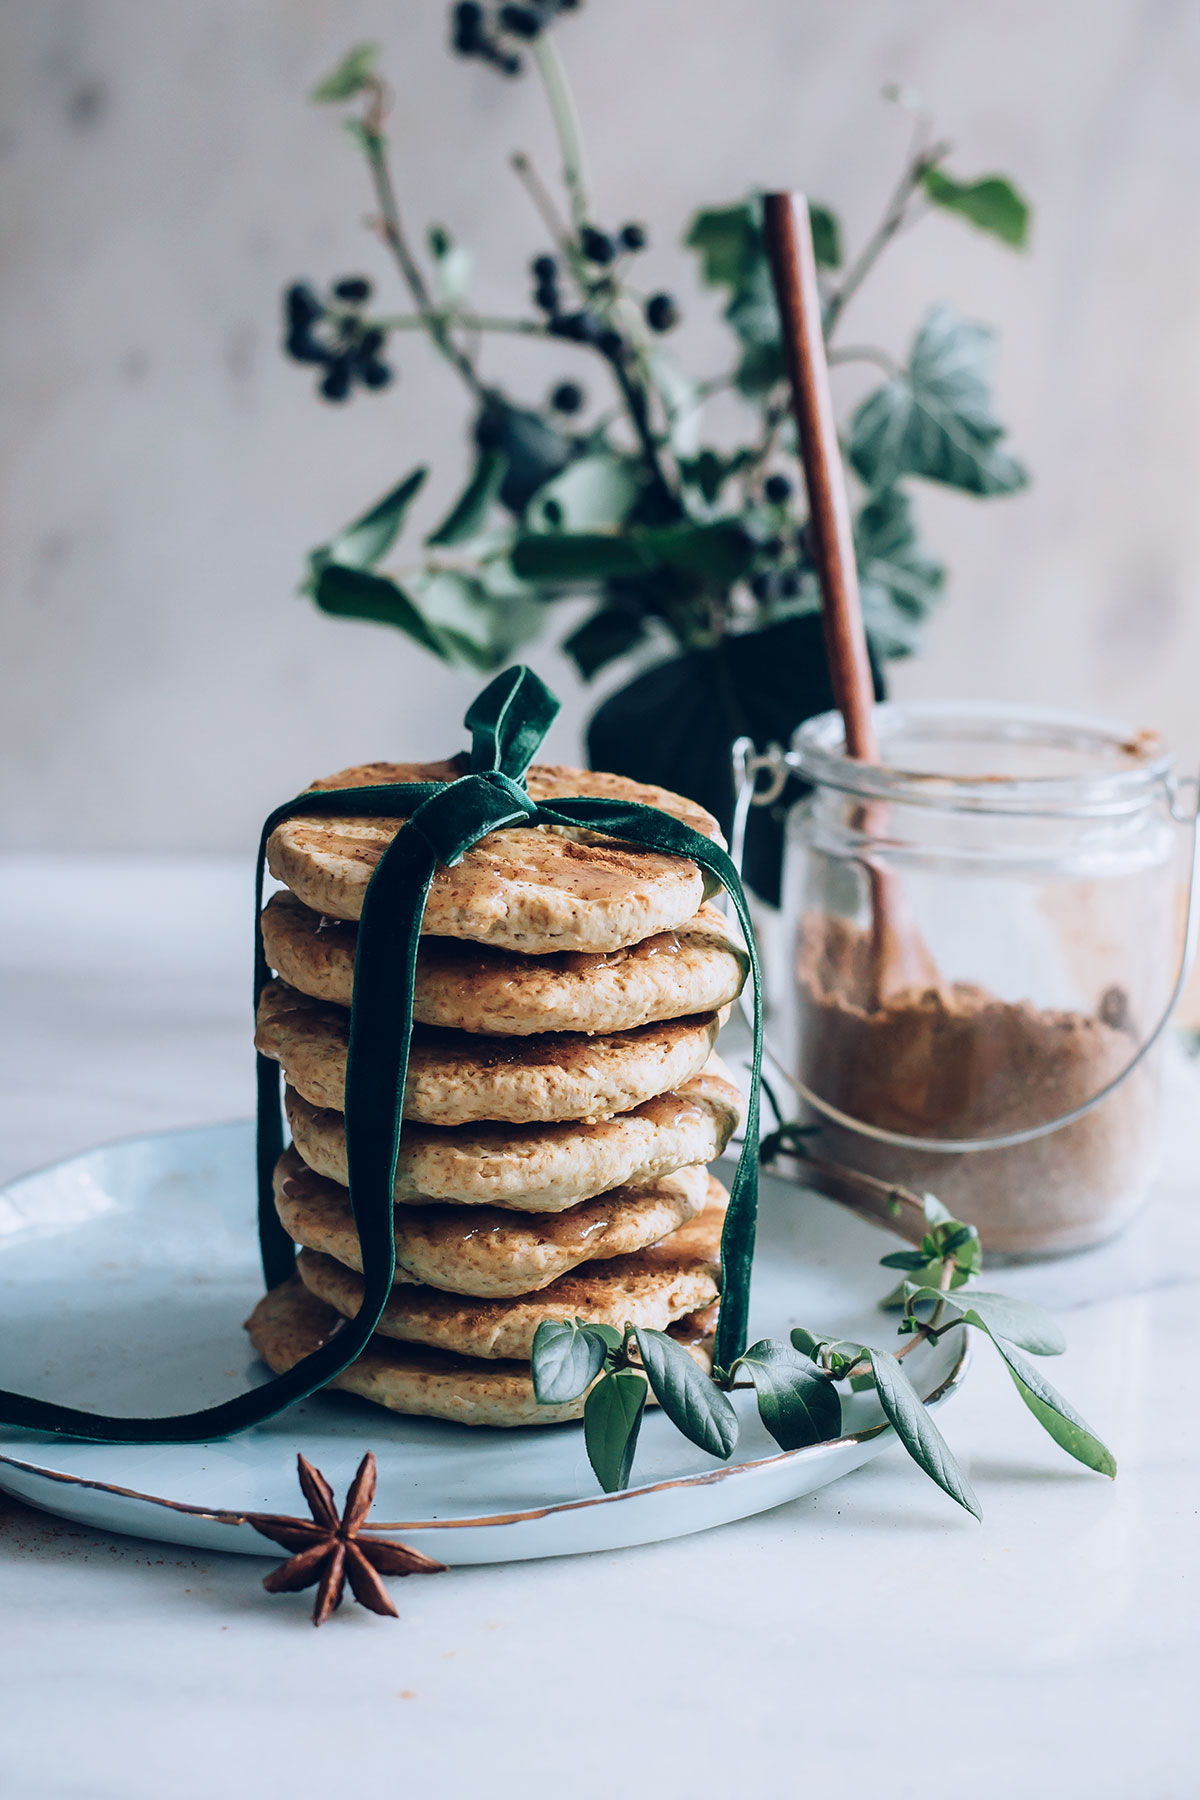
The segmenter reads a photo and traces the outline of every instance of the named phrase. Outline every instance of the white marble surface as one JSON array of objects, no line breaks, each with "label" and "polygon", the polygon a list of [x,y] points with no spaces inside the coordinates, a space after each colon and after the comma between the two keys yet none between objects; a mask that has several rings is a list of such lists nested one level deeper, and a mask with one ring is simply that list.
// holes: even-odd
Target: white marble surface
[{"label": "white marble surface", "polygon": [[[1194,1381],[1200,1246],[1195,1069],[1172,1070],[1173,1139],[1153,1206],[1119,1247],[1003,1278],[1003,1285],[1057,1307],[1071,1343],[1054,1376],[1117,1451],[1122,1473],[1113,1485],[1068,1463],[1033,1423],[984,1349],[943,1425],[984,1503],[982,1528],[954,1509],[894,1450],[822,1494],[722,1531],[616,1556],[470,1570],[398,1586],[399,1625],[347,1606],[317,1637],[300,1598],[267,1599],[252,1564],[97,1536],[0,1499],[0,1792],[13,1799],[180,1800],[336,1793],[354,1782],[420,1799],[569,1793],[578,1799],[684,1787],[815,1800],[901,1799],[945,1788],[958,1773],[975,1800],[1048,1795],[1105,1800],[1189,1800],[1197,1791],[1194,1693],[1200,1670],[1197,1533],[1200,1449]],[[246,870],[224,863],[115,863],[0,860],[0,1174],[128,1132],[249,1111],[252,1067],[246,1037],[249,900]]]}]

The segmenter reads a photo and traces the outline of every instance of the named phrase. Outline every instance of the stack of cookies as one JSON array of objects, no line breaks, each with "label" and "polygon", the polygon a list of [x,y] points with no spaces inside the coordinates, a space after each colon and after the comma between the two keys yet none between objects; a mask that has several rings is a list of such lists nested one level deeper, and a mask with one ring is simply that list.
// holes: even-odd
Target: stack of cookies
[{"label": "stack of cookies", "polygon": [[[713,1051],[719,1025],[746,978],[747,956],[706,896],[702,871],[685,859],[637,851],[585,832],[522,826],[488,835],[453,867],[436,870],[424,919],[395,1193],[396,1276],[391,1298],[368,1348],[333,1384],[399,1411],[488,1425],[548,1424],[581,1415],[583,1404],[538,1406],[528,1366],[535,1329],[549,1318],[668,1329],[707,1367],[719,1283],[719,1244],[726,1194],[705,1166],[723,1151],[740,1118],[741,1096]],[[349,1199],[343,1106],[357,921],[373,869],[401,823],[394,818],[294,816],[274,831],[267,864],[284,886],[262,914],[266,955],[277,976],[260,998],[256,1045],[284,1068],[292,1143],[275,1170],[276,1209],[300,1250],[295,1277],[263,1297],[247,1326],[256,1351],[276,1372],[292,1367],[357,1312],[362,1293],[360,1250]],[[719,828],[704,810],[669,792],[594,772],[534,765],[527,785],[537,802],[580,794],[653,805],[715,839]],[[451,763],[355,767],[314,785],[320,788],[454,780],[464,767]]]}]

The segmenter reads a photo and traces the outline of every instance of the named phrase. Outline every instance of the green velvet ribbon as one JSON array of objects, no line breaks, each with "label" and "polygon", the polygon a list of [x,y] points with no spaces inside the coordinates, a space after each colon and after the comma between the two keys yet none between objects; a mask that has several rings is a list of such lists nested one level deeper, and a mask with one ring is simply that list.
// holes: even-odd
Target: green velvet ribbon
[{"label": "green velvet ribbon", "polygon": [[[187,1414],[158,1418],[115,1418],[0,1390],[0,1422],[88,1440],[119,1442],[193,1442],[225,1437],[266,1421],[328,1383],[363,1352],[390,1296],[395,1270],[393,1192],[411,1035],[416,963],[426,900],[437,867],[451,867],[488,833],[514,826],[582,827],[643,850],[689,858],[729,892],[748,945],[754,986],[754,1048],[745,1140],[732,1185],[722,1241],[722,1292],[716,1346],[717,1366],[728,1368],[745,1347],[757,1207],[758,1094],[762,1044],[760,975],[746,899],[734,864],[714,842],[676,819],[650,806],[585,797],[559,799],[553,806],[534,803],[523,785],[526,773],[560,705],[536,675],[519,666],[494,679],[465,714],[473,744],[462,775],[448,783],[389,784],[307,791],[275,809],[262,827],[256,880],[255,1005],[269,976],[260,923],[267,841],[278,825],[290,817],[358,814],[406,820],[381,856],[366,890],[358,932],[345,1089],[345,1114],[350,1200],[362,1252],[363,1294],[358,1313],[294,1367],[235,1397]],[[267,1285],[274,1288],[293,1274],[295,1247],[279,1221],[273,1198],[273,1171],[284,1146],[279,1065],[258,1056],[258,1209],[262,1263]]]}]

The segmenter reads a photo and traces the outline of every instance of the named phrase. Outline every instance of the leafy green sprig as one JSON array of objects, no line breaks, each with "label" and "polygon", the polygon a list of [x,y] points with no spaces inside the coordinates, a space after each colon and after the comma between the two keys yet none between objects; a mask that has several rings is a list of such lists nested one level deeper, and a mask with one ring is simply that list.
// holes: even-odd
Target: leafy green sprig
[{"label": "leafy green sprig", "polygon": [[727,1369],[705,1374],[686,1348],[666,1333],[627,1323],[623,1329],[582,1319],[542,1322],[531,1347],[534,1392],[540,1405],[564,1405],[584,1396],[584,1441],[595,1476],[606,1493],[628,1487],[647,1399],[651,1392],[672,1424],[691,1442],[719,1460],[728,1460],[738,1443],[739,1423],[729,1392],[752,1387],[763,1425],[783,1451],[836,1440],[842,1432],[842,1391],[873,1390],[886,1420],[917,1465],[954,1500],[979,1519],[981,1512],[975,1493],[902,1365],[917,1345],[971,1326],[989,1338],[1001,1356],[1023,1401],[1062,1450],[1093,1470],[1113,1477],[1117,1466],[1109,1449],[1027,1358],[1057,1356],[1066,1346],[1054,1318],[1032,1304],[977,1287],[984,1255],[976,1227],[954,1219],[934,1197],[926,1195],[921,1203],[925,1229],[918,1247],[885,1255],[880,1265],[904,1273],[901,1287],[882,1304],[901,1308],[898,1333],[907,1342],[893,1350],[795,1328],[786,1344],[767,1338],[752,1345]]},{"label": "leafy green sprig", "polygon": [[[391,340],[420,331],[461,381],[470,411],[474,464],[453,508],[401,569],[382,570],[426,471],[420,467],[311,557],[305,589],[328,614],[391,624],[441,659],[491,671],[542,630],[555,599],[590,594],[595,608],[564,642],[584,678],[657,643],[706,652],[749,633],[772,632],[769,662],[812,660],[810,636],[796,627],[819,604],[803,494],[778,465],[792,447],[787,392],[757,199],[698,211],[685,233],[705,284],[720,294],[737,355],[728,371],[702,380],[687,373],[663,340],[680,319],[674,296],[646,291],[637,276],[648,233],[639,223],[608,231],[598,226],[576,109],[554,38],[567,6],[458,6],[453,12],[453,47],[505,74],[529,64],[541,81],[558,140],[565,202],[562,209],[526,155],[512,158],[552,245],[535,260],[534,311],[506,318],[470,305],[471,254],[441,226],[431,225],[419,247],[402,218],[386,126],[389,96],[374,45],[355,47],[312,95],[319,104],[361,106],[345,123],[365,160],[376,200],[374,224],[406,288],[412,311],[371,313],[364,278],[342,279],[323,298],[303,282],[289,289],[287,347],[298,360],[319,365],[324,397],[340,402],[359,389],[395,387]],[[962,180],[945,167],[950,151],[919,113],[908,158],[879,224],[854,257],[846,257],[839,219],[825,206],[811,209],[831,360],[876,364],[885,374],[845,424],[848,458],[859,487],[855,531],[865,612],[878,656],[908,655],[944,581],[944,570],[919,544],[910,483],[925,479],[981,497],[1015,492],[1027,477],[1005,446],[991,397],[992,333],[942,306],[929,313],[903,363],[878,347],[836,342],[845,311],[891,241],[931,207],[956,215],[1013,249],[1026,244],[1029,206],[1004,176]],[[495,334],[520,334],[593,360],[612,399],[589,423],[554,405],[555,394],[581,395],[577,382],[558,382],[541,405],[518,401],[486,374],[480,347]],[[707,439],[704,407],[727,390],[750,416],[742,442],[731,447]],[[756,716],[759,695],[737,695],[741,729],[776,726]]]}]

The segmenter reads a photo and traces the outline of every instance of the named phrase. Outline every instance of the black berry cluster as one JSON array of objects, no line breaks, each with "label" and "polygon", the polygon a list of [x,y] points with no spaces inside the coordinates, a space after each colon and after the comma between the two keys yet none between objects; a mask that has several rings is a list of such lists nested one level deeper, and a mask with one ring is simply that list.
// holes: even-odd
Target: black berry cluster
[{"label": "black berry cluster", "polygon": [[[798,598],[802,591],[804,570],[811,562],[806,530],[802,527],[785,535],[776,533],[760,544],[758,555],[760,566],[750,578],[749,585],[754,598],[762,604]],[[790,497],[792,489],[786,476],[770,476],[764,486],[765,497],[773,504],[781,505]]]},{"label": "black berry cluster", "polygon": [[533,296],[535,305],[547,316],[547,327],[552,334],[568,341],[590,345],[612,360],[618,360],[624,355],[626,346],[620,334],[595,313],[586,309],[565,310],[563,305],[558,262],[552,255],[540,255],[530,264],[534,283]]},{"label": "black berry cluster", "polygon": [[581,0],[536,0],[530,4],[504,4],[488,7],[475,0],[458,0],[451,10],[451,41],[453,50],[461,56],[478,58],[506,76],[515,76],[522,71],[523,61],[514,45],[532,43],[560,14],[578,9]]},{"label": "black berry cluster", "polygon": [[323,398],[339,403],[349,398],[355,382],[372,391],[388,386],[394,373],[382,357],[386,339],[385,331],[363,319],[360,309],[371,297],[371,283],[364,277],[352,276],[336,281],[330,291],[334,304],[322,301],[308,283],[293,283],[284,294],[285,352],[295,361],[320,367],[324,372],[317,387]]}]

